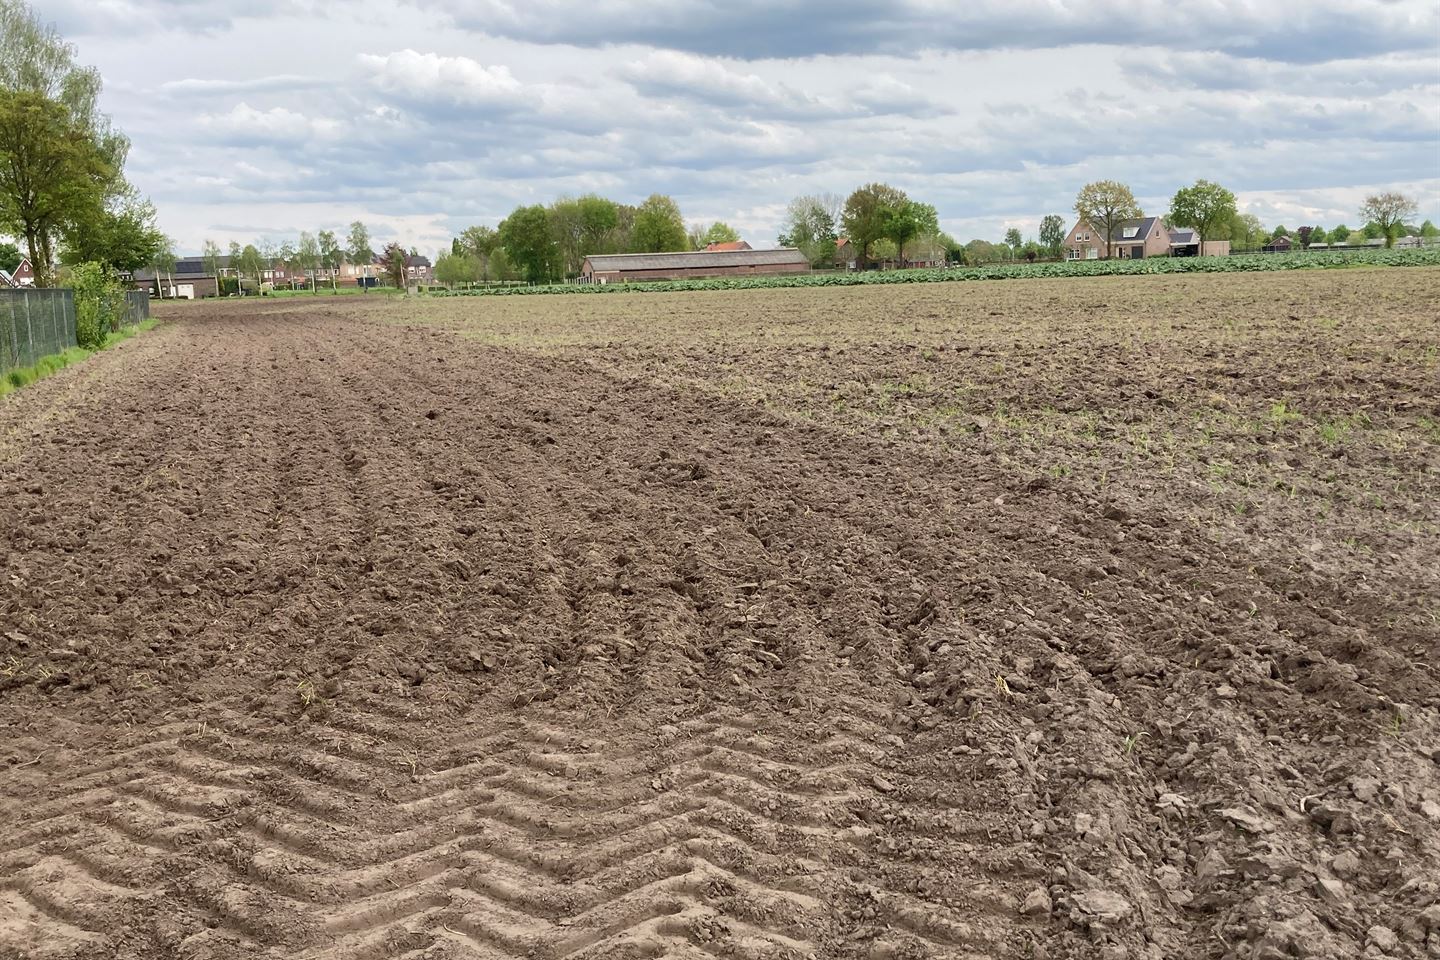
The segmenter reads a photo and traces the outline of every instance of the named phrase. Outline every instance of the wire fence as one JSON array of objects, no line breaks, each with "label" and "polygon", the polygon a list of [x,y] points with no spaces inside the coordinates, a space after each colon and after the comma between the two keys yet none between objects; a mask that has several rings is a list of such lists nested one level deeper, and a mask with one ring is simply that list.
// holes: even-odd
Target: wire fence
[{"label": "wire fence", "polygon": [[123,324],[129,326],[137,324],[151,316],[150,309],[150,294],[148,290],[131,290],[126,292],[127,309]]},{"label": "wire fence", "polygon": [[73,291],[66,289],[0,289],[0,372],[34,365],[41,357],[62,352],[76,345],[76,319]]},{"label": "wire fence", "polygon": [[[41,357],[59,353],[77,345],[76,311],[73,290],[63,288],[0,289],[0,375],[15,369],[34,365]],[[149,291],[126,291],[123,310],[115,303],[120,327],[133,326],[151,317]]]}]

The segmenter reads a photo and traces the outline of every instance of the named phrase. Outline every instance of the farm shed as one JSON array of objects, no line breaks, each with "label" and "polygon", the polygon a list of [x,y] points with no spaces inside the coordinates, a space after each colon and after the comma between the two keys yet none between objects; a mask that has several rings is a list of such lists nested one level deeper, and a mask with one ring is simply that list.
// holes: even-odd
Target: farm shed
[{"label": "farm shed", "polygon": [[607,283],[696,278],[807,273],[810,269],[809,261],[803,253],[793,248],[762,250],[707,251],[664,253],[595,255],[585,258],[580,279],[582,283]]}]

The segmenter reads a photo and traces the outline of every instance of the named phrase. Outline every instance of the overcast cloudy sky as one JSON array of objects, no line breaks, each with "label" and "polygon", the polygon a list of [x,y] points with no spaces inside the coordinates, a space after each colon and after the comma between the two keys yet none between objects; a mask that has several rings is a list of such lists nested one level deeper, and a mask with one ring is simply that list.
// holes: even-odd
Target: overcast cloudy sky
[{"label": "overcast cloudy sky", "polygon": [[959,238],[997,239],[1012,225],[1031,236],[1046,212],[1066,213],[1085,181],[1112,177],[1130,183],[1148,213],[1162,213],[1176,187],[1202,176],[1228,185],[1266,224],[1357,224],[1356,210],[1365,192],[1394,187],[1417,196],[1424,215],[1440,221],[1440,5],[1433,0],[896,0],[888,2],[771,0],[430,0],[422,4],[294,0],[43,0],[37,5],[105,76],[107,109],[133,140],[130,177],[158,205],[162,227],[190,254],[206,239],[247,241],[368,220],[375,235],[434,251],[467,224],[498,222],[514,206],[593,191],[629,203],[656,191],[674,195],[690,221],[726,220],[753,243],[771,245],[788,199],[812,191],[844,192],[881,178],[938,207],[943,226]]}]

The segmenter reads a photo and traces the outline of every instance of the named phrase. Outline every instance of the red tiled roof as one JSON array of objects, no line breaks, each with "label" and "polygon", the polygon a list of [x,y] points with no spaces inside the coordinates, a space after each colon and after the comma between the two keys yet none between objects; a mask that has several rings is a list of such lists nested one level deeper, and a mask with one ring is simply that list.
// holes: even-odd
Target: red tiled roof
[{"label": "red tiled roof", "polygon": [[753,249],[746,241],[740,240],[739,241],[714,243],[708,244],[705,250],[709,252],[730,251],[740,251]]}]

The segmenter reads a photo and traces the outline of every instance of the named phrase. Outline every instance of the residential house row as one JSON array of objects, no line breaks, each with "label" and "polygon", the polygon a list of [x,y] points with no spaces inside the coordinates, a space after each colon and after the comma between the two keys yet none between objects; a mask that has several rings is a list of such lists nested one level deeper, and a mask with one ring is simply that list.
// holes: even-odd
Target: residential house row
[{"label": "residential house row", "polygon": [[[218,275],[212,271],[206,257],[192,256],[177,259],[174,269],[157,275],[152,266],[135,271],[125,279],[136,289],[149,289],[153,295],[186,299],[198,299],[218,296],[221,278],[234,278],[237,274],[228,255],[222,255],[218,258],[219,270]],[[345,260],[336,268],[301,269],[277,263],[261,271],[260,280],[275,286],[304,287],[314,282],[320,285],[371,286],[383,272],[378,260],[363,265]],[[406,266],[409,282],[426,285],[432,281],[433,265],[429,258],[419,255],[407,256]]]}]

